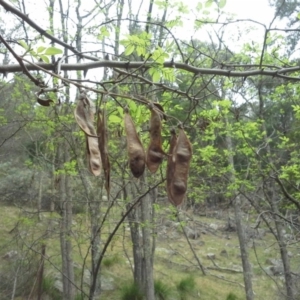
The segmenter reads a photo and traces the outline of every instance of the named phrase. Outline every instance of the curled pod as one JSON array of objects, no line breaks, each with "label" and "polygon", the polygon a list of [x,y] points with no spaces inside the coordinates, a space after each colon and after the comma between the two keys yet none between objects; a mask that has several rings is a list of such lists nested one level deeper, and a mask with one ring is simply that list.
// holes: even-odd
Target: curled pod
[{"label": "curled pod", "polygon": [[75,118],[76,121],[85,134],[86,138],[87,157],[89,169],[94,176],[99,176],[101,172],[101,160],[100,153],[98,145],[98,138],[96,134],[95,129],[93,125],[94,112],[92,104],[88,97],[83,93],[80,97],[74,112]]},{"label": "curled pod", "polygon": [[94,113],[95,113],[93,104],[92,103],[85,93],[82,93],[79,98],[77,105],[74,112],[75,119],[77,123],[84,133],[89,136],[93,136],[97,137],[95,133],[95,130],[93,125],[94,117]]},{"label": "curled pod", "polygon": [[190,142],[186,134],[182,128],[180,127],[176,145],[173,151],[172,159],[172,163],[175,163],[173,177],[171,181],[170,187],[171,201],[175,206],[182,204],[185,195],[187,190],[187,183],[190,163],[192,156],[192,147]]},{"label": "curled pod", "polygon": [[130,169],[134,177],[139,178],[143,173],[145,169],[146,155],[142,144],[136,131],[136,129],[132,119],[130,115],[129,114],[128,108],[124,108],[124,123],[125,131],[127,142],[127,148],[129,160],[129,163]]},{"label": "curled pod", "polygon": [[174,150],[176,146],[177,142],[177,137],[176,133],[174,129],[173,129],[170,131],[171,135],[170,144],[168,154],[167,164],[166,173],[166,182],[167,192],[168,198],[171,203],[175,205],[175,203],[172,196],[171,191],[172,182],[174,174],[175,166],[175,159],[173,162],[173,156]]},{"label": "curled pod", "polygon": [[110,162],[108,154],[108,142],[107,125],[105,116],[105,112],[103,109],[102,111],[98,111],[97,128],[98,142],[101,158],[103,168],[105,177],[105,187],[108,194],[109,194],[110,188]]},{"label": "curled pod", "polygon": [[164,159],[165,154],[162,148],[162,139],[161,135],[162,125],[162,115],[158,110],[152,103],[150,106],[151,111],[150,126],[149,130],[150,134],[150,143],[147,150],[147,160],[146,162],[147,166],[151,173],[155,173]]},{"label": "curled pod", "polygon": [[88,163],[88,167],[90,171],[93,175],[98,176],[101,174],[101,164],[102,166],[101,159],[98,144],[97,138],[88,136],[86,136],[87,157]]}]

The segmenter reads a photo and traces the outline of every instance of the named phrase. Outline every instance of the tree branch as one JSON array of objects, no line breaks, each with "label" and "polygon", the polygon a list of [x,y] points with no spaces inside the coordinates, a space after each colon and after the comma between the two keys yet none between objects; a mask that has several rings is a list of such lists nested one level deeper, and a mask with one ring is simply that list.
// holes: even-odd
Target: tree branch
[{"label": "tree branch", "polygon": [[[213,68],[200,68],[184,63],[176,63],[172,61],[165,61],[162,66],[165,68],[175,68],[181,70],[183,70],[196,75],[214,75],[230,77],[242,77],[242,78],[261,75],[265,76],[282,78],[296,81],[300,81],[300,76],[288,76],[282,74],[288,74],[300,71],[300,66],[291,67],[278,69],[278,66],[273,66],[277,70],[272,70],[271,68],[265,69],[260,69],[237,71]],[[109,68],[132,69],[140,68],[143,69],[148,69],[158,64],[154,62],[133,61],[133,62],[102,60],[104,61],[99,61],[83,63],[79,63],[61,64],[61,71],[86,71],[92,69],[102,68],[105,67]],[[55,70],[55,64],[39,63],[34,64],[24,64],[27,70],[31,71],[35,71],[43,69],[52,71]],[[9,65],[0,65],[0,74],[4,74],[18,72],[22,72],[24,69],[18,64],[13,64]],[[252,67],[249,64],[247,68]]]},{"label": "tree branch", "polygon": [[40,33],[41,35],[46,37],[50,39],[51,41],[56,43],[70,50],[75,54],[81,57],[81,58],[85,58],[91,60],[96,61],[99,59],[98,58],[91,56],[85,55],[76,50],[74,47],[62,41],[50,34],[44,29],[39,26],[34,22],[26,15],[24,14],[20,11],[6,2],[2,0],[0,0],[0,4],[3,8],[22,19],[23,20],[29,25]]}]

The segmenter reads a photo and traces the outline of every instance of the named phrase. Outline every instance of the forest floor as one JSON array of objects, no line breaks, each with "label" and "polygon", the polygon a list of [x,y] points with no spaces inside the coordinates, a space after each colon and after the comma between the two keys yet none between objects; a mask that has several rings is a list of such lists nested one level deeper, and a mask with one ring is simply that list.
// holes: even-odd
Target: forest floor
[{"label": "forest floor", "polygon": [[[187,295],[187,299],[219,300],[230,299],[245,299],[242,267],[238,239],[232,222],[234,218],[230,211],[214,212],[205,216],[198,216],[190,212],[183,212],[179,215],[180,223],[167,206],[156,213],[156,248],[154,266],[154,278],[164,283],[173,293],[169,299],[178,299],[176,292],[179,282],[185,278],[192,278],[196,284],[194,289]],[[39,249],[39,245],[46,244],[45,277],[50,278],[59,277],[60,255],[58,217],[44,213],[41,222],[30,213],[20,213],[19,209],[11,207],[1,207],[0,214],[0,295],[6,295],[4,299],[12,299],[10,285],[13,289],[14,278],[17,272],[21,272],[20,264],[29,264],[31,258],[29,248]],[[255,220],[245,215],[244,221],[246,225],[247,244],[253,273],[253,288],[257,299],[283,299],[283,276],[281,270],[279,249],[273,236],[267,229],[262,227],[255,229]],[[101,272],[103,280],[107,282],[101,299],[120,299],[122,287],[130,282],[132,278],[132,247],[128,223],[124,223],[113,238],[104,258]],[[75,275],[79,283],[81,276],[86,276],[86,272],[82,273],[82,265],[88,249],[88,217],[85,213],[75,215],[73,225],[74,245],[73,252],[75,264]],[[287,230],[286,236],[290,239],[289,253],[292,266],[295,272],[299,272],[300,258],[299,249],[299,241]],[[101,238],[104,243],[108,235],[113,229],[121,215],[117,207],[105,225]],[[45,226],[52,219],[52,232],[45,235]],[[45,288],[51,289],[47,285],[55,285],[57,289],[58,283],[53,279],[45,283]],[[200,270],[199,261],[204,268],[206,275]],[[14,299],[28,299],[20,296]],[[89,266],[89,257],[85,264]],[[52,299],[60,299],[53,295]],[[188,235],[190,244],[186,241]],[[17,284],[23,281],[18,279]],[[88,282],[88,277],[83,279]],[[38,251],[35,257],[39,257]],[[30,275],[36,277],[34,273]]]}]

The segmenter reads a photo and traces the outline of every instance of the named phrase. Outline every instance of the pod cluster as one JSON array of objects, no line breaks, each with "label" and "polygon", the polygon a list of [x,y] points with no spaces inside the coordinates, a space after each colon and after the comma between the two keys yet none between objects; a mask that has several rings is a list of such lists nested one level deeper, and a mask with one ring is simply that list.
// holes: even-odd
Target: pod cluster
[{"label": "pod cluster", "polygon": [[[129,167],[133,176],[137,178],[141,177],[145,170],[146,166],[151,173],[155,173],[163,161],[167,156],[167,166],[166,175],[168,200],[175,206],[182,204],[187,190],[187,183],[190,163],[192,156],[192,146],[187,136],[182,127],[179,127],[178,135],[172,130],[169,150],[166,154],[162,147],[162,122],[164,115],[162,107],[153,102],[148,105],[151,113],[149,128],[150,142],[145,152],[145,150],[137,132],[135,125],[130,115],[128,108],[124,108],[124,125],[126,137]],[[104,169],[105,181],[105,186],[108,192],[110,188],[110,165],[108,153],[108,138],[105,114],[103,110],[97,112],[97,130],[95,131],[93,123],[95,112],[91,102],[85,94],[81,94],[77,106],[74,112],[76,121],[85,134],[86,138],[87,157],[89,169],[94,176],[99,176],[102,168]]]},{"label": "pod cluster", "polygon": [[105,179],[105,186],[108,193],[109,193],[110,183],[110,165],[108,153],[107,141],[107,128],[104,111],[99,111],[97,114],[97,130],[95,130],[94,125],[94,120],[95,110],[93,104],[86,94],[82,93],[79,98],[77,105],[74,112],[76,122],[85,134],[86,144],[88,167],[91,173],[96,176],[100,176],[102,168],[104,169]]}]

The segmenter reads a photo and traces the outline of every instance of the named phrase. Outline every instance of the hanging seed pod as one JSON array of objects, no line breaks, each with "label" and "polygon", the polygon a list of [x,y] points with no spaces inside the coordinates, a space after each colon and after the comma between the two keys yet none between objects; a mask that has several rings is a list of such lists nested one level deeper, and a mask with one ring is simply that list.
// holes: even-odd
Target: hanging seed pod
[{"label": "hanging seed pod", "polygon": [[192,157],[192,147],[190,142],[183,129],[184,128],[179,128],[179,132],[177,142],[173,152],[172,160],[175,164],[173,176],[170,187],[171,201],[174,205],[178,206],[183,202],[185,194],[187,190],[187,184],[189,169],[190,161]]},{"label": "hanging seed pod", "polygon": [[94,116],[94,110],[91,102],[88,98],[85,93],[82,93],[77,104],[76,108],[74,112],[75,118],[77,122],[80,127],[84,132],[86,136],[87,157],[89,169],[94,176],[99,176],[101,172],[101,160],[100,153],[98,145],[98,138],[95,131],[93,124]]},{"label": "hanging seed pod", "polygon": [[37,100],[38,103],[43,106],[49,107],[52,102],[53,104],[53,100],[49,99],[48,100],[44,100],[38,97]]},{"label": "hanging seed pod", "polygon": [[167,166],[166,170],[167,192],[168,198],[171,203],[175,205],[175,203],[172,196],[171,191],[172,182],[174,174],[175,166],[175,161],[173,161],[173,153],[177,143],[177,138],[176,133],[174,129],[173,129],[170,131],[171,135],[170,144],[168,154]]},{"label": "hanging seed pod", "polygon": [[124,108],[124,124],[127,142],[127,148],[129,159],[129,163],[130,169],[135,178],[139,178],[143,173],[145,169],[145,152],[142,144],[136,131],[136,129],[132,119],[130,115],[129,114],[128,108]]},{"label": "hanging seed pod", "polygon": [[86,95],[85,93],[82,93],[78,101],[76,108],[74,112],[76,122],[87,136],[96,137],[98,137],[95,132],[94,126],[93,124],[95,111],[92,103]]},{"label": "hanging seed pod", "polygon": [[109,194],[110,188],[110,162],[108,154],[108,142],[107,125],[105,116],[105,112],[104,110],[100,111],[101,110],[98,111],[97,128],[98,142],[101,158],[103,168],[105,177],[105,187],[108,194]]},{"label": "hanging seed pod", "polygon": [[153,103],[153,104],[160,112],[162,116],[162,120],[163,118],[166,122],[167,120],[167,118],[165,114],[164,115],[164,110],[161,104],[160,104],[156,102]]},{"label": "hanging seed pod", "polygon": [[164,159],[165,154],[162,148],[162,139],[161,135],[162,125],[162,113],[158,112],[158,108],[157,108],[152,104],[149,105],[151,111],[150,126],[149,130],[150,134],[150,142],[149,146],[147,150],[147,160],[146,162],[147,166],[151,173],[155,173]]}]

